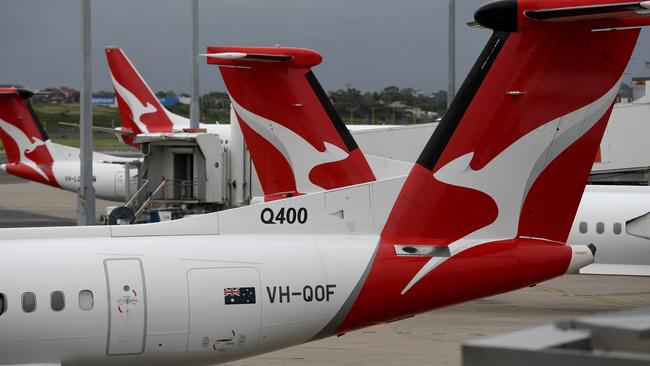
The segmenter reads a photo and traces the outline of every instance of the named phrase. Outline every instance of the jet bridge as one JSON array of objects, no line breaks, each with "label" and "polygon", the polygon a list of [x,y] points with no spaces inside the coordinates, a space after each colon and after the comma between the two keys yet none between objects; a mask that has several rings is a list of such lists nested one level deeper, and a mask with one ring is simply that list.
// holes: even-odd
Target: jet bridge
[{"label": "jet bridge", "polygon": [[228,151],[219,135],[197,129],[176,133],[154,133],[139,135],[135,140],[141,147],[144,156],[139,175],[140,184],[136,193],[129,202],[137,218],[147,210],[168,210],[179,214],[212,212],[232,205],[227,181],[229,166]]}]

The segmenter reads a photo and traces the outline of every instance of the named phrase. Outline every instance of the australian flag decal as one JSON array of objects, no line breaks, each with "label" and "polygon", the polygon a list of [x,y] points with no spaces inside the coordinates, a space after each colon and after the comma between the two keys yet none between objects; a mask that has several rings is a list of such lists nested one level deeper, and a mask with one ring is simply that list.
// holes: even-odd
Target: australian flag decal
[{"label": "australian flag decal", "polygon": [[255,287],[241,287],[237,288],[224,288],[224,305],[249,304],[255,304],[256,302]]}]

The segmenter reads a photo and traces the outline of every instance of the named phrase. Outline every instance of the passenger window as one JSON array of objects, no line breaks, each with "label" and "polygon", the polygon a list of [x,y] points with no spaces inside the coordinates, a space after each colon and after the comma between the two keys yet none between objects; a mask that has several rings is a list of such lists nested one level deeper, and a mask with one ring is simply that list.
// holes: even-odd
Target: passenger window
[{"label": "passenger window", "polygon": [[0,294],[0,316],[6,312],[7,303],[5,294],[1,293]]},{"label": "passenger window", "polygon": [[22,308],[24,312],[29,313],[34,312],[36,308],[36,297],[34,293],[30,292],[27,292],[22,294]]},{"label": "passenger window", "polygon": [[92,310],[92,309],[94,305],[94,297],[93,293],[89,290],[83,290],[79,292],[79,306],[81,310],[87,311]]},{"label": "passenger window", "polygon": [[620,223],[614,223],[613,228],[613,230],[614,234],[618,235],[621,234],[622,230],[622,224]]},{"label": "passenger window", "polygon": [[604,232],[604,223],[600,222],[599,221],[596,225],[596,232],[599,234],[603,234]]},{"label": "passenger window", "polygon": [[63,292],[59,291],[55,291],[51,293],[51,306],[52,310],[56,311],[60,311],[64,309],[65,305],[65,298]]},{"label": "passenger window", "polygon": [[584,222],[580,222],[579,227],[579,231],[580,233],[584,234],[586,233],[588,229],[588,225],[587,222],[582,221]]}]

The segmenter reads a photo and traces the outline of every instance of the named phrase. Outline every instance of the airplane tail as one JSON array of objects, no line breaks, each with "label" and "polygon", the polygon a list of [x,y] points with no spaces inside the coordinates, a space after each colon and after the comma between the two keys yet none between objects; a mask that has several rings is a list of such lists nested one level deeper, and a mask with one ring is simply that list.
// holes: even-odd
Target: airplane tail
[{"label": "airplane tail", "polygon": [[[463,85],[408,176],[381,234],[381,242],[369,274],[354,306],[340,329],[354,328],[375,319],[388,319],[535,284],[573,270],[593,258],[594,248],[565,245],[570,229],[622,78],[639,34],[639,28],[629,28],[649,24],[644,3],[552,0],[506,0],[487,4],[476,12],[475,19],[481,25],[494,31]],[[380,302],[391,306],[377,307]]]},{"label": "airplane tail", "polygon": [[230,96],[235,112],[248,146],[266,198],[277,198],[374,181],[375,177],[368,163],[314,75],[310,68],[321,63],[322,55],[308,49],[277,47],[273,48],[251,47],[227,47],[208,47],[208,63],[218,65]]},{"label": "airplane tail", "polygon": [[46,132],[29,102],[33,92],[27,90],[11,88],[0,88],[0,133],[8,163],[1,168],[11,174],[27,179],[58,187],[57,183],[52,172],[51,166],[54,160],[52,145]]},{"label": "airplane tail", "polygon": [[171,132],[189,126],[189,121],[184,117],[171,113],[164,107],[120,47],[106,47],[105,52],[113,85],[118,106],[123,124],[122,129],[133,132],[137,134],[153,132]]}]

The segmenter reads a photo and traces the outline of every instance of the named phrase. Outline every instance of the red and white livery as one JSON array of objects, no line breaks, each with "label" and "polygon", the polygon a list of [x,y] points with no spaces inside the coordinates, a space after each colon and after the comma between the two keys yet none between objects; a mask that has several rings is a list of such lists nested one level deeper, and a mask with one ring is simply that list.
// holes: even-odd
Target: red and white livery
[{"label": "red and white livery", "polygon": [[[0,278],[11,279],[0,284],[0,364],[116,364],[127,365],[164,364],[207,365],[238,359],[434,309],[535,284],[578,269],[594,260],[588,246],[570,246],[565,243],[592,163],[610,113],[618,85],[639,34],[638,26],[650,23],[642,14],[642,3],[590,1],[521,1],[494,2],[478,10],[476,20],[495,31],[448,112],[407,178],[388,179],[159,224],[51,229],[0,230],[0,244],[7,255],[0,258]],[[385,193],[404,183],[397,199]],[[239,295],[225,295],[227,290],[239,289]]]},{"label": "red and white livery", "polygon": [[[164,107],[136,69],[121,48],[115,47],[106,47],[105,52],[123,126],[116,131],[116,135],[125,143],[137,148],[139,147],[134,140],[135,135],[154,133],[165,133],[180,132],[190,127],[189,119],[171,112]],[[216,133],[224,140],[228,140],[230,136],[230,125],[200,123],[199,128],[204,129],[209,133]]]},{"label": "red and white livery", "polygon": [[[29,180],[74,192],[78,191],[80,170],[79,149],[55,143],[51,141],[29,102],[33,93],[26,90],[11,88],[1,88],[0,93],[0,133],[8,163],[0,164],[0,168],[10,174]],[[125,197],[125,169],[123,164],[127,162],[133,162],[133,158],[125,158],[94,152],[93,157],[93,163],[94,185],[97,197],[110,200],[123,201]],[[132,172],[129,185],[133,186],[131,191],[135,192],[135,171]]]},{"label": "red and white livery", "polygon": [[224,79],[238,123],[246,140],[266,197],[279,198],[374,181],[375,177],[366,159],[320,85],[310,68],[322,62],[322,56],[314,51],[293,48],[231,47],[209,47],[207,55],[209,64],[219,65],[221,74]]}]

